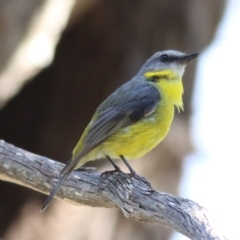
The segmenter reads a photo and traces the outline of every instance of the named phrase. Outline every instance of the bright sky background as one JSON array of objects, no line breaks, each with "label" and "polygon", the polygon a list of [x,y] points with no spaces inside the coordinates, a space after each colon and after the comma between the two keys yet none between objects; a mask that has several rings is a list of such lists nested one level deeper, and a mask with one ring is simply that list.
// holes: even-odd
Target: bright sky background
[{"label": "bright sky background", "polygon": [[[190,198],[206,208],[217,222],[224,235],[230,239],[240,239],[239,221],[240,211],[240,0],[229,0],[223,17],[213,42],[201,55],[198,63],[197,76],[193,102],[192,133],[193,142],[196,148],[196,152],[186,157],[184,165],[184,172],[182,182],[180,188],[180,196]],[[187,238],[179,234],[174,234],[173,240],[186,240]]]}]

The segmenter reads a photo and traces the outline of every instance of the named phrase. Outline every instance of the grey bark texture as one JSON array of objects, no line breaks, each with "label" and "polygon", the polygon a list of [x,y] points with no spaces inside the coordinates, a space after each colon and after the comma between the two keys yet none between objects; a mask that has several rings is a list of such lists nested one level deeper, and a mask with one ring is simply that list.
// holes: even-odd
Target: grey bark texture
[{"label": "grey bark texture", "polygon": [[[188,199],[181,198],[170,194],[154,190],[149,183],[144,178],[137,175],[133,178],[127,178],[127,174],[121,173],[105,174],[93,173],[81,171],[74,171],[66,181],[56,197],[76,203],[94,207],[117,208],[121,209],[125,217],[142,222],[154,224],[160,224],[179,232],[192,239],[197,240],[219,240],[227,239],[216,228],[207,210],[198,204]],[[59,172],[62,168],[63,164],[39,155],[34,154],[16,147],[1,140],[0,143],[0,180],[12,182],[40,192],[48,194],[54,184],[56,183]]]}]

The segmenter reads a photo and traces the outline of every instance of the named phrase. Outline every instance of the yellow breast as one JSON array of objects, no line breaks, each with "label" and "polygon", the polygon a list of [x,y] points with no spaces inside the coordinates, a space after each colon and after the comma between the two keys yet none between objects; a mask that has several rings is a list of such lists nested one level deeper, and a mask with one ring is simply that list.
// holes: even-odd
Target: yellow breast
[{"label": "yellow breast", "polygon": [[123,155],[128,159],[135,159],[141,157],[151,150],[163,140],[169,130],[174,114],[174,109],[173,105],[166,104],[166,102],[161,102],[158,107],[156,111],[145,119],[123,129],[119,133],[114,135],[102,144],[102,150],[108,152],[111,157],[115,158],[119,158],[119,155]]}]

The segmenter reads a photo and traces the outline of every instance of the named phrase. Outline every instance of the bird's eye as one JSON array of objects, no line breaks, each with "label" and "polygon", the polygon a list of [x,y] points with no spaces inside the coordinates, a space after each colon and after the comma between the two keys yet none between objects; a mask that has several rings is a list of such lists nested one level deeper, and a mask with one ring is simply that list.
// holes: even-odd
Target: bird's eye
[{"label": "bird's eye", "polygon": [[158,82],[158,81],[160,77],[156,75],[154,75],[151,79],[152,82]]},{"label": "bird's eye", "polygon": [[160,60],[164,62],[166,62],[169,58],[170,57],[166,54],[164,54],[160,56]]}]

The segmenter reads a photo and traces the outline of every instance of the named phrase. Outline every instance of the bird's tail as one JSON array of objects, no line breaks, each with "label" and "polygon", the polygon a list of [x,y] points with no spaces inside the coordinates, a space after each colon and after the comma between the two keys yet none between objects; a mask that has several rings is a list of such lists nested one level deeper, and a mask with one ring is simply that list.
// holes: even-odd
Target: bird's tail
[{"label": "bird's tail", "polygon": [[69,172],[62,175],[60,175],[60,179],[59,180],[50,194],[45,201],[41,209],[41,212],[45,210],[48,207],[56,193],[57,193],[63,182],[64,182],[71,172],[70,170]]},{"label": "bird's tail", "polygon": [[[84,149],[75,156],[69,160],[65,166],[62,170],[60,174],[59,179],[57,183],[52,191],[48,197],[45,201],[40,211],[42,212],[43,211],[47,208],[58,191],[62,184],[67,178],[73,170],[78,163],[82,160],[81,158],[85,155],[90,151],[91,151],[93,147],[91,148]],[[84,164],[84,162],[81,163]]]},{"label": "bird's tail", "polygon": [[62,170],[60,174],[59,179],[57,183],[50,194],[45,201],[40,211],[42,212],[43,211],[47,208],[56,194],[63,183],[67,178],[73,170],[77,164],[79,160],[80,159],[82,154],[80,154],[80,156],[78,156],[72,159],[70,159]]}]

